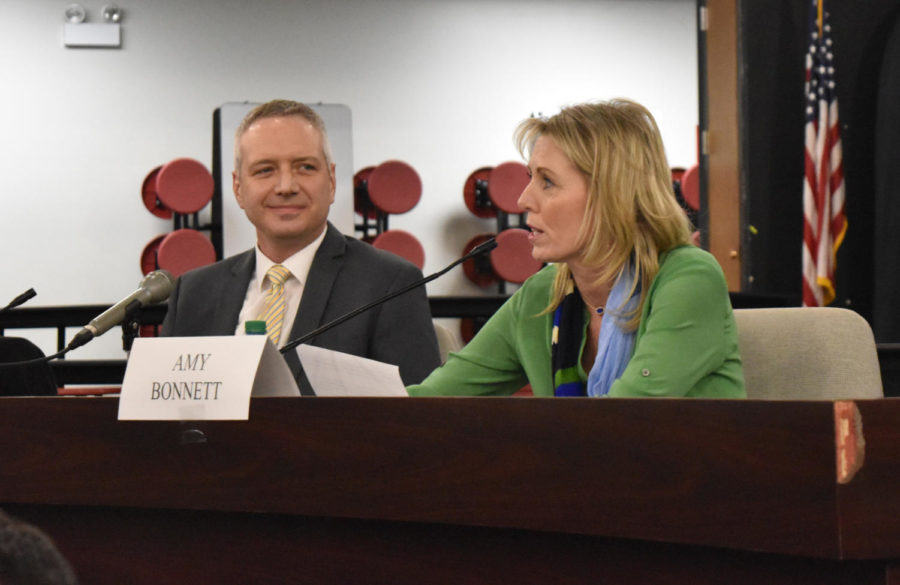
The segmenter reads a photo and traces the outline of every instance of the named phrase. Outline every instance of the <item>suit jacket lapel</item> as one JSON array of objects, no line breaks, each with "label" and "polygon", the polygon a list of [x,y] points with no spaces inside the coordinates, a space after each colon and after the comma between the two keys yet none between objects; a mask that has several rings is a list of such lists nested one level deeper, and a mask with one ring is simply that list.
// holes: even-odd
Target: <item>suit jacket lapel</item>
[{"label": "suit jacket lapel", "polygon": [[219,330],[216,334],[223,335],[233,335],[237,327],[239,316],[246,296],[249,283],[255,267],[255,249],[251,249],[237,257],[230,269],[229,277],[221,283],[221,288],[218,292],[220,301],[216,305],[215,314],[213,320]]},{"label": "suit jacket lapel", "polygon": [[[298,311],[290,335],[291,340],[298,338],[323,324],[324,312],[338,273],[342,265],[341,257],[345,254],[346,244],[343,235],[328,222],[326,234],[314,258],[305,284]],[[284,357],[296,379],[302,395],[315,395],[301,367],[296,351],[291,349]]]},{"label": "suit jacket lapel", "polygon": [[327,227],[327,232],[313,260],[303,291],[299,308],[291,332],[291,339],[295,339],[323,324],[324,312],[338,273],[342,265],[341,257],[345,254],[346,245],[343,235],[329,223]]}]

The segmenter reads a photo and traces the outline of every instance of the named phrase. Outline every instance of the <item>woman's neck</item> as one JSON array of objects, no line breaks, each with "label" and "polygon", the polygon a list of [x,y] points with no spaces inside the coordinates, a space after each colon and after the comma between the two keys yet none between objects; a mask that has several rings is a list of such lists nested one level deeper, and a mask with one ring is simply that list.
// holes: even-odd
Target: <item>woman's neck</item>
[{"label": "woman's neck", "polygon": [[569,264],[569,269],[583,301],[585,302],[592,311],[596,311],[596,309],[605,307],[612,287],[613,282],[605,282],[600,280],[600,275],[601,271],[598,269],[591,269],[580,266]]}]

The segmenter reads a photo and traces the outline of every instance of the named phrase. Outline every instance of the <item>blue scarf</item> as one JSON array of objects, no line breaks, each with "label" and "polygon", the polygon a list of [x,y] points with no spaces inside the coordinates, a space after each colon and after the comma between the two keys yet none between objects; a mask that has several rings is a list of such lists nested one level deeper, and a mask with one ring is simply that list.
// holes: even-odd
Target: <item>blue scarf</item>
[{"label": "blue scarf", "polygon": [[599,334],[597,355],[589,375],[587,385],[587,395],[592,397],[605,396],[609,391],[614,381],[621,376],[632,356],[636,332],[635,330],[628,331],[623,328],[627,320],[623,317],[637,308],[641,288],[639,284],[629,299],[628,295],[635,279],[633,266],[629,263],[615,283],[608,298],[607,306],[615,309],[606,311]]},{"label": "blue scarf", "polygon": [[554,313],[551,354],[554,386],[554,395],[559,396],[605,396],[609,391],[613,382],[621,376],[630,360],[633,351],[635,332],[624,330],[625,316],[637,307],[640,291],[639,284],[632,296],[628,296],[635,278],[633,266],[629,263],[611,289],[607,304],[611,309],[606,310],[598,340],[598,352],[586,385],[580,379],[578,372],[579,355],[584,327],[584,303],[577,289],[565,297]]}]

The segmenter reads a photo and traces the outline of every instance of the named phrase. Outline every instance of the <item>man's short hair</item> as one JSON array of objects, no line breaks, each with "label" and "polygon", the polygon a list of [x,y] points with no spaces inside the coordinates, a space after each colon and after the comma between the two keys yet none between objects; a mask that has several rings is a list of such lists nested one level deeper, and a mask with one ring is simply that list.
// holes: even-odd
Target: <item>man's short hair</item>
[{"label": "man's short hair", "polygon": [[0,584],[14,584],[25,583],[39,585],[78,585],[78,580],[68,561],[62,555],[49,537],[36,527],[15,519],[0,511]]},{"label": "man's short hair", "polygon": [[259,120],[267,118],[294,117],[300,117],[311,123],[320,133],[322,140],[323,155],[328,166],[332,164],[333,158],[326,128],[323,119],[310,107],[303,103],[291,100],[277,99],[256,106],[246,115],[235,131],[234,146],[234,170],[239,171],[241,161],[240,156],[240,139],[253,123]]}]

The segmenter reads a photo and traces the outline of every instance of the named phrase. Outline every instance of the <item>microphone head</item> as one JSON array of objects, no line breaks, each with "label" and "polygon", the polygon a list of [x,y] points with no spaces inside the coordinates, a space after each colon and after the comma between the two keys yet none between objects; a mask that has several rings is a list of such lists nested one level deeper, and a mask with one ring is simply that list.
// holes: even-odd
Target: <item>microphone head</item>
[{"label": "microphone head", "polygon": [[37,295],[36,291],[32,287],[26,291],[15,298],[9,304],[4,307],[0,308],[0,312],[6,311],[12,309],[21,305]]},{"label": "microphone head", "polygon": [[480,255],[491,251],[497,247],[498,243],[495,237],[491,237],[490,239],[477,246],[469,253],[473,256]]},{"label": "microphone head", "polygon": [[37,296],[36,291],[32,288],[30,288],[26,291],[16,299],[19,303],[17,304],[21,304]]},{"label": "microphone head", "polygon": [[169,271],[161,269],[148,273],[140,283],[140,288],[148,292],[147,303],[153,303],[160,302],[168,298],[174,289],[174,279]]}]

